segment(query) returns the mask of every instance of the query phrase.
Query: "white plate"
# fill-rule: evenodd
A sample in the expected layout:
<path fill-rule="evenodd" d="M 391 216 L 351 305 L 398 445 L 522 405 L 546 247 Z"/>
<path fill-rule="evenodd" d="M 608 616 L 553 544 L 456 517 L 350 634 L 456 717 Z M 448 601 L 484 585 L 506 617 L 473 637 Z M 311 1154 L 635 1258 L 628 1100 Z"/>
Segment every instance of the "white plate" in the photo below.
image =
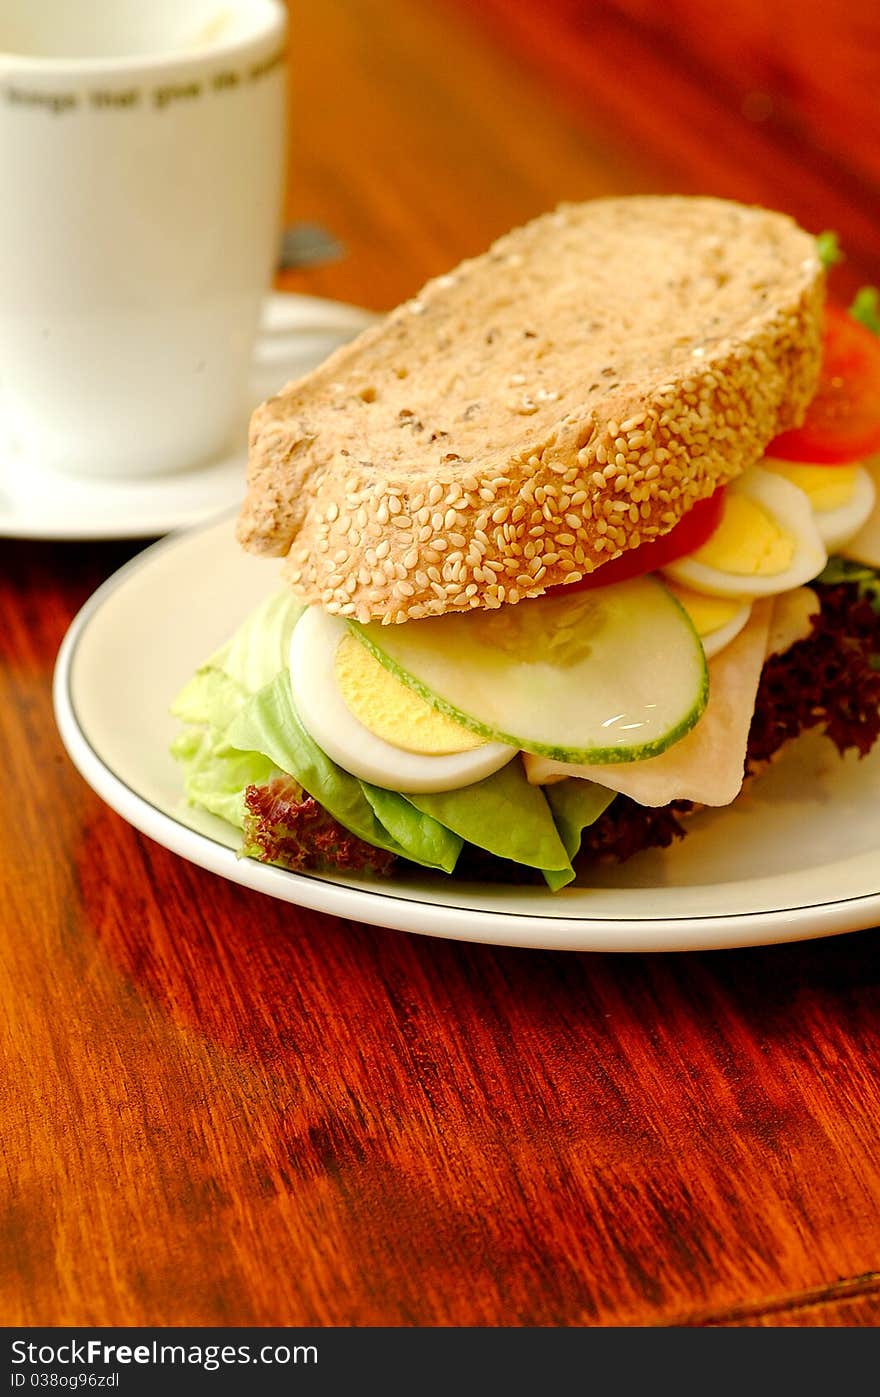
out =
<path fill-rule="evenodd" d="M 621 865 L 598 870 L 588 886 L 572 886 L 555 895 L 541 888 L 476 886 L 433 875 L 378 881 L 298 875 L 235 856 L 236 832 L 216 818 L 188 808 L 180 798 L 180 771 L 167 751 L 177 728 L 167 707 L 182 684 L 262 596 L 277 587 L 279 564 L 245 555 L 233 542 L 231 515 L 207 526 L 164 539 L 138 555 L 97 590 L 73 622 L 59 652 L 54 681 L 55 714 L 65 747 L 84 778 L 109 805 L 139 830 L 199 866 L 279 899 L 348 918 L 422 934 L 515 946 L 597 951 L 671 951 L 758 945 L 824 936 L 873 926 L 880 918 L 880 748 L 866 761 L 840 760 L 825 739 L 802 740 L 731 808 L 694 818 L 691 834 L 669 851 L 649 851 Z"/>
<path fill-rule="evenodd" d="M 21 462 L 9 442 L 0 449 L 0 536 L 50 540 L 86 540 L 153 537 L 215 517 L 222 510 L 240 503 L 245 481 L 247 418 L 241 422 L 241 446 L 207 467 L 148 480 L 119 481 L 68 477 Z M 303 295 L 275 294 L 267 298 L 253 359 L 250 389 L 251 408 L 279 389 L 284 383 L 312 369 L 331 352 L 377 318 L 372 312 L 338 302 Z"/>

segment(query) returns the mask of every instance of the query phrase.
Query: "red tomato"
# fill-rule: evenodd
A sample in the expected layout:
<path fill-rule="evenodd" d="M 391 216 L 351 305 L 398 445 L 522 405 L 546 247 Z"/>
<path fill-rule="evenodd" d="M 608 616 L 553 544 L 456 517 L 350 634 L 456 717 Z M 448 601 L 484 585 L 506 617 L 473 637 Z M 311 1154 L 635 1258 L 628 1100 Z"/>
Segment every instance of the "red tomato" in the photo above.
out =
<path fill-rule="evenodd" d="M 808 409 L 802 426 L 783 433 L 768 445 L 766 454 L 785 460 L 829 464 L 854 462 L 880 451 L 880 338 L 838 306 L 829 303 L 826 307 L 822 368 L 818 390 Z"/>
<path fill-rule="evenodd" d="M 719 487 L 711 496 L 696 503 L 666 534 L 623 553 L 618 557 L 604 564 L 578 582 L 565 585 L 568 590 L 581 590 L 619 582 L 659 569 L 666 564 L 699 548 L 716 529 L 720 521 L 723 507 L 724 487 Z"/>

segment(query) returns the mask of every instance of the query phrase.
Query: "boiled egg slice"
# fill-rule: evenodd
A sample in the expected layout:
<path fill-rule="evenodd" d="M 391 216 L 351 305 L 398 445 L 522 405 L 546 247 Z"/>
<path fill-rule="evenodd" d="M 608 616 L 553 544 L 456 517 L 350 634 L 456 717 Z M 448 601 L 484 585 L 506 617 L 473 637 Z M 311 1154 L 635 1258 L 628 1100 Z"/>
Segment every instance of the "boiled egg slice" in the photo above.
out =
<path fill-rule="evenodd" d="M 880 455 L 865 462 L 863 468 L 869 475 L 874 485 L 876 500 L 872 511 L 858 532 L 847 540 L 838 550 L 844 557 L 880 569 Z"/>
<path fill-rule="evenodd" d="M 347 772 L 374 785 L 406 794 L 453 790 L 476 783 L 501 768 L 516 755 L 517 749 L 507 744 L 486 742 L 435 710 L 387 670 L 357 641 L 342 618 L 332 616 L 319 606 L 311 606 L 301 616 L 291 639 L 289 668 L 295 707 L 305 728 L 321 749 Z"/>
<path fill-rule="evenodd" d="M 808 463 L 797 463 L 765 458 L 762 468 L 790 481 L 807 495 L 814 513 L 817 527 L 828 552 L 836 551 L 859 532 L 874 510 L 877 497 L 875 483 L 868 471 L 860 464 L 825 466 Z"/>
<path fill-rule="evenodd" d="M 668 577 L 664 583 L 686 612 L 699 636 L 706 657 L 711 658 L 733 640 L 745 626 L 750 616 L 752 605 L 750 601 L 741 602 L 737 599 L 700 594 L 671 581 Z"/>
<path fill-rule="evenodd" d="M 665 576 L 695 591 L 710 595 L 748 599 L 783 592 L 814 578 L 823 568 L 828 557 L 808 498 L 802 490 L 777 474 L 752 466 L 726 488 L 721 520 L 710 538 L 694 552 L 667 564 L 662 570 Z"/>

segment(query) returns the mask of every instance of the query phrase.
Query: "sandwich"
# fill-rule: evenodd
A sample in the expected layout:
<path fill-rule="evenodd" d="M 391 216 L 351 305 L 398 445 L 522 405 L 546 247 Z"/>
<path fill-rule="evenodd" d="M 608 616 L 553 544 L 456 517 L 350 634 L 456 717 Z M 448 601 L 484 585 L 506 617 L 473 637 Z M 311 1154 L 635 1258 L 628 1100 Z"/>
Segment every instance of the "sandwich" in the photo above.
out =
<path fill-rule="evenodd" d="M 256 410 L 251 421 L 246 492 L 234 529 L 241 548 L 276 562 L 264 601 L 201 668 L 172 704 L 182 727 L 174 745 L 189 800 L 240 828 L 242 854 L 298 871 L 373 877 L 427 868 L 445 877 L 544 883 L 552 893 L 589 876 L 595 859 L 622 859 L 682 836 L 693 811 L 730 806 L 784 746 L 808 730 L 824 731 L 840 752 L 868 753 L 880 733 L 880 454 L 880 338 L 829 298 L 822 243 L 783 213 L 708 197 L 638 196 L 565 204 L 512 231 L 420 292 Z"/>

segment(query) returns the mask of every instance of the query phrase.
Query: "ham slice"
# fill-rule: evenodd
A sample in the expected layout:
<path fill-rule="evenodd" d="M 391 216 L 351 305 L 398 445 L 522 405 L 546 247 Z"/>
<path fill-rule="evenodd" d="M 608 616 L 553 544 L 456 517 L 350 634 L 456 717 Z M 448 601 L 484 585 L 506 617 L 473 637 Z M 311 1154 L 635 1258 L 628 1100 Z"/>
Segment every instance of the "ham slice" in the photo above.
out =
<path fill-rule="evenodd" d="M 571 776 L 587 779 L 630 797 L 641 805 L 659 807 L 681 798 L 712 807 L 732 803 L 742 787 L 747 740 L 760 676 L 766 655 L 774 600 L 755 601 L 749 621 L 737 637 L 709 661 L 710 696 L 705 711 L 694 728 L 680 741 L 660 755 L 637 762 L 606 765 L 572 765 L 528 753 L 522 754 L 528 779 L 532 784 L 544 784 Z"/>

